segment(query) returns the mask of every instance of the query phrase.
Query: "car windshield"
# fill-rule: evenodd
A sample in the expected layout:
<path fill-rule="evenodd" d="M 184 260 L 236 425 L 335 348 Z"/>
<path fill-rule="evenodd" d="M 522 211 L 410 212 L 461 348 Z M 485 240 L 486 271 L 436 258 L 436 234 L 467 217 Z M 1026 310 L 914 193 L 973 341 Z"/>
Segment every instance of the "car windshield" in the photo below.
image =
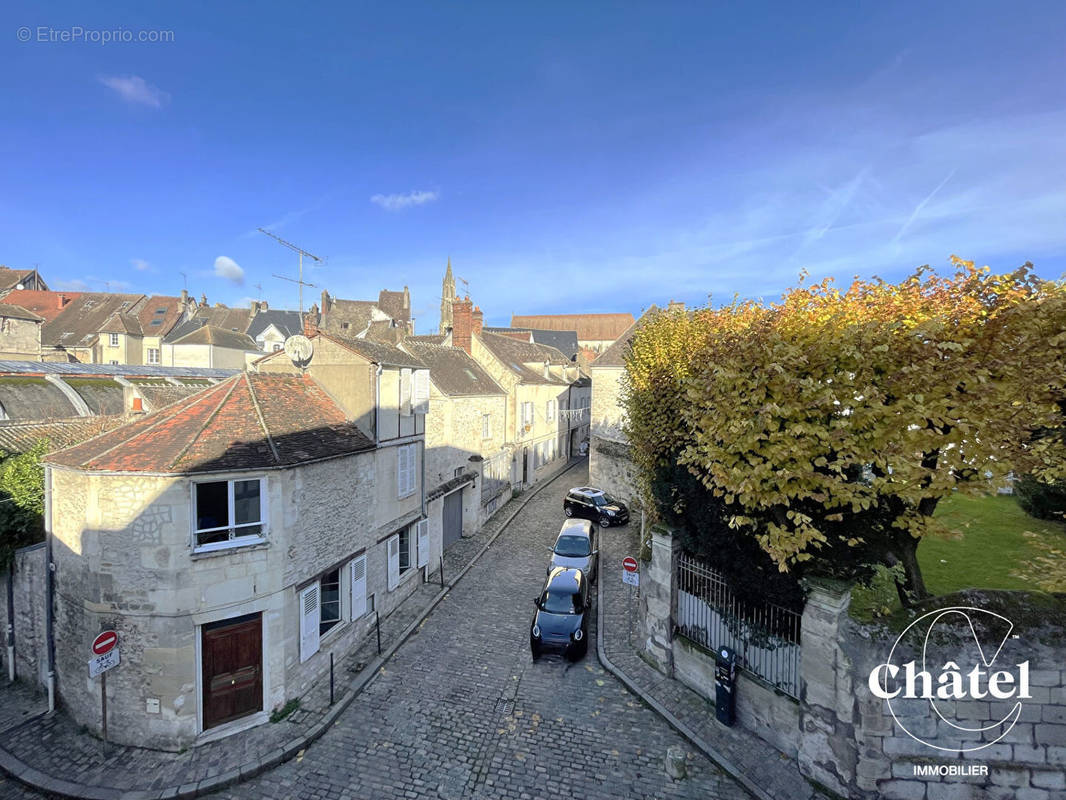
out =
<path fill-rule="evenodd" d="M 613 498 L 605 494 L 592 495 L 592 501 L 596 506 L 601 507 L 612 504 L 615 502 Z"/>
<path fill-rule="evenodd" d="M 590 554 L 589 538 L 582 536 L 561 536 L 556 543 L 554 551 L 557 555 L 568 557 L 584 557 Z"/>
<path fill-rule="evenodd" d="M 572 614 L 576 613 L 575 602 L 575 595 L 568 592 L 549 591 L 545 591 L 541 599 L 541 609 L 546 612 L 557 614 Z"/>

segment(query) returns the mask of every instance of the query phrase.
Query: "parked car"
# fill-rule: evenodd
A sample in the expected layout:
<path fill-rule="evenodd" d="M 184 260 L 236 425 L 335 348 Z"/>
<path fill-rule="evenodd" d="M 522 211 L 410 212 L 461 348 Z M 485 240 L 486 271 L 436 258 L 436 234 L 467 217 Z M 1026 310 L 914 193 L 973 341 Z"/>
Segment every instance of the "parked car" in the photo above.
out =
<path fill-rule="evenodd" d="M 590 599 L 588 582 L 581 570 L 562 567 L 555 567 L 548 576 L 543 590 L 535 599 L 536 610 L 530 627 L 530 646 L 534 661 L 542 654 L 550 652 L 560 653 L 571 660 L 578 660 L 588 652 L 588 622 Z"/>
<path fill-rule="evenodd" d="M 626 525 L 629 520 L 629 510 L 625 504 L 612 498 L 600 489 L 589 487 L 577 487 L 571 489 L 564 498 L 563 508 L 565 516 L 584 518 L 599 524 L 603 529 L 613 525 Z"/>
<path fill-rule="evenodd" d="M 562 567 L 580 569 L 590 583 L 596 583 L 597 567 L 597 551 L 595 547 L 595 528 L 590 521 L 583 519 L 567 519 L 562 525 L 555 543 L 548 548 L 553 552 L 547 571 L 549 575 L 555 567 Z"/>

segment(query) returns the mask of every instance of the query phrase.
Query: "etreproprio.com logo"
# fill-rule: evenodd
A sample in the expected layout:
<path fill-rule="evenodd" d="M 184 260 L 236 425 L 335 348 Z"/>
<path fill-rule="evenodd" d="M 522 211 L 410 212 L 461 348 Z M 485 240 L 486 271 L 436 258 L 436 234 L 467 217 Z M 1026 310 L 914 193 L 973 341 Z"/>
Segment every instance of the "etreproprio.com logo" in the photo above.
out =
<path fill-rule="evenodd" d="M 958 606 L 931 611 L 913 620 L 894 642 L 886 660 L 871 671 L 868 682 L 869 689 L 877 697 L 885 700 L 897 726 L 915 741 L 934 749 L 955 753 L 977 751 L 996 743 L 1009 733 L 1020 717 L 1023 699 L 1029 699 L 1029 660 L 1004 668 L 996 663 L 1014 625 L 1002 615 L 981 608 Z M 971 658 L 959 655 L 943 664 L 935 674 L 932 649 L 936 649 L 938 625 L 957 624 L 964 620 L 976 646 Z M 959 723 L 953 704 L 947 714 L 938 704 L 967 701 L 1016 702 L 999 721 Z M 900 663 L 904 640 L 913 642 L 921 637 L 921 663 L 913 659 Z M 938 723 L 931 725 L 915 715 L 915 701 L 925 700 Z M 923 728 L 949 734 L 950 745 L 943 735 L 937 735 L 935 743 L 930 735 L 917 730 Z M 966 653 L 967 647 L 957 647 L 955 653 Z"/>

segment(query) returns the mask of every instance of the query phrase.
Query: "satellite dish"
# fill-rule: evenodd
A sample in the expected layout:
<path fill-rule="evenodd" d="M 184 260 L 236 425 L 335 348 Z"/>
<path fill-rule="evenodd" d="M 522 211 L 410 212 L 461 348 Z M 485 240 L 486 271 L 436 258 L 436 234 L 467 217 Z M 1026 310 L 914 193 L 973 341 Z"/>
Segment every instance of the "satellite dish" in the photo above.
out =
<path fill-rule="evenodd" d="M 16 285 L 16 289 L 18 290 L 22 290 L 25 288 L 24 284 L 20 282 Z"/>
<path fill-rule="evenodd" d="M 286 354 L 296 365 L 303 366 L 309 362 L 313 353 L 313 343 L 305 336 L 297 334 L 287 338 L 284 344 L 284 350 Z"/>

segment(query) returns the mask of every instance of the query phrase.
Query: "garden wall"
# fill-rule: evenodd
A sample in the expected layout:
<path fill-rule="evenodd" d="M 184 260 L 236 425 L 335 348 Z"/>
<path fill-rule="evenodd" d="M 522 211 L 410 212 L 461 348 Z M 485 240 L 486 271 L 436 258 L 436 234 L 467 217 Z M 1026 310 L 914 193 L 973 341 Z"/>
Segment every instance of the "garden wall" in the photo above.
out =
<path fill-rule="evenodd" d="M 929 606 L 930 612 L 961 605 L 971 609 L 965 618 L 956 611 L 942 618 L 926 641 L 921 633 L 939 613 L 918 621 L 892 652 L 897 638 L 920 614 L 888 624 L 860 624 L 848 616 L 849 589 L 833 582 L 812 582 L 802 620 L 800 698 L 797 702 L 742 674 L 737 686 L 737 723 L 796 760 L 803 775 L 843 797 L 898 800 L 953 800 L 957 798 L 1017 798 L 1021 800 L 1063 800 L 1066 796 L 1066 606 L 1061 598 L 1002 592 L 970 593 Z M 669 531 L 653 528 L 651 558 L 642 571 L 641 619 L 646 659 L 714 702 L 714 656 L 675 632 L 676 587 L 672 585 L 677 547 Z M 943 665 L 956 664 L 963 675 L 979 664 L 988 671 L 1013 670 L 1018 683 L 1023 672 L 1015 666 L 1028 661 L 1028 699 L 995 700 L 986 685 L 957 700 L 937 700 L 935 712 L 928 700 L 879 699 L 869 687 L 870 672 L 889 659 L 900 666 L 913 659 L 921 669 L 923 644 L 935 688 Z M 904 688 L 899 681 L 887 680 L 885 689 Z"/>
<path fill-rule="evenodd" d="M 15 651 L 14 655 L 16 678 L 34 688 L 43 688 L 47 686 L 47 667 L 45 621 L 46 576 L 46 550 L 44 542 L 16 551 L 13 590 Z M 8 601 L 8 586 L 9 574 L 5 569 L 0 575 L 0 624 L 6 632 L 9 618 Z M 2 648 L 0 648 L 1 679 L 6 681 L 9 673 L 7 639 L 5 634 Z"/>

